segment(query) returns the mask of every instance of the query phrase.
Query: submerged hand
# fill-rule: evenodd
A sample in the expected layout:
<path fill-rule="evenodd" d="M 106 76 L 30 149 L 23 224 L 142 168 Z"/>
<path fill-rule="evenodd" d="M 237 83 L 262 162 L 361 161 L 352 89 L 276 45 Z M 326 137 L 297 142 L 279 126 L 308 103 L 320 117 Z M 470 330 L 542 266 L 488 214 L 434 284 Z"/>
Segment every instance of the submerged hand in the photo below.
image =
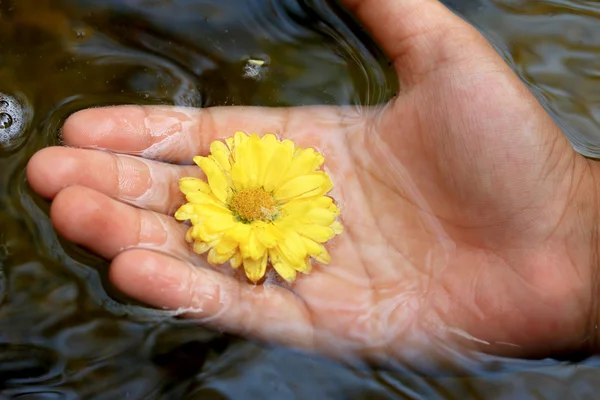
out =
<path fill-rule="evenodd" d="M 400 95 L 384 107 L 374 109 L 318 107 L 283 109 L 236 107 L 201 109 L 129 106 L 78 111 L 65 122 L 63 139 L 70 147 L 47 148 L 34 155 L 28 167 L 28 181 L 38 193 L 52 199 L 51 219 L 61 235 L 111 260 L 111 281 L 126 294 L 157 307 L 188 310 L 191 317 L 238 334 L 338 355 L 407 359 L 421 352 L 433 351 L 435 342 L 513 355 L 538 356 L 594 346 L 594 305 L 596 217 L 594 176 L 597 166 L 576 154 L 543 108 L 478 32 L 434 0 L 348 0 L 344 1 L 371 30 L 396 67 L 401 85 Z M 332 196 L 339 202 L 346 231 L 328 246 L 333 260 L 329 266 L 319 266 L 288 288 L 273 285 L 255 286 L 226 274 L 230 266 L 210 267 L 183 240 L 187 227 L 171 217 L 184 200 L 176 184 L 182 176 L 201 176 L 198 167 L 176 163 L 189 163 L 195 154 L 206 155 L 210 141 L 230 136 L 237 130 L 260 134 L 276 133 L 304 147 L 315 147 L 322 151 L 335 186 Z"/>

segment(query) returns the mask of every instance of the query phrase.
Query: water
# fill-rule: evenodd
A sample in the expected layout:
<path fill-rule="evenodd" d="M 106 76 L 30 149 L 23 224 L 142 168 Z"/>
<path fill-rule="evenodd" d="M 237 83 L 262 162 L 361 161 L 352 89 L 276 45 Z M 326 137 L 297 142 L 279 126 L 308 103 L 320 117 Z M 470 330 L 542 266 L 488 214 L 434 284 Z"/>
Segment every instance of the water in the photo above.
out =
<path fill-rule="evenodd" d="M 14 96 L 7 95 L 0 93 L 0 147 L 6 149 L 18 146 L 20 142 L 24 140 L 25 132 L 30 116 L 30 111 L 24 101 Z"/>
<path fill-rule="evenodd" d="M 49 204 L 32 193 L 25 180 L 24 167 L 35 150 L 60 143 L 60 125 L 70 113 L 85 107 L 126 103 L 195 106 L 236 105 L 376 104 L 391 98 L 397 85 L 383 55 L 364 33 L 334 5 L 315 1 L 312 8 L 295 1 L 225 1 L 17 0 L 0 2 L 0 111 L 0 388 L 3 398 L 52 399 L 92 398 L 96 399 L 261 398 L 269 399 L 310 398 L 352 399 L 425 398 L 591 398 L 599 389 L 598 359 L 593 357 L 574 364 L 552 360 L 522 361 L 485 357 L 464 376 L 440 375 L 424 377 L 407 370 L 389 371 L 347 366 L 284 349 L 268 347 L 158 315 L 126 300 L 107 283 L 107 262 L 56 236 L 48 219 Z M 454 0 L 446 2 L 482 30 L 557 118 L 577 151 L 596 157 L 600 149 L 598 99 L 594 89 L 599 69 L 600 7 L 594 2 L 555 0 Z"/>

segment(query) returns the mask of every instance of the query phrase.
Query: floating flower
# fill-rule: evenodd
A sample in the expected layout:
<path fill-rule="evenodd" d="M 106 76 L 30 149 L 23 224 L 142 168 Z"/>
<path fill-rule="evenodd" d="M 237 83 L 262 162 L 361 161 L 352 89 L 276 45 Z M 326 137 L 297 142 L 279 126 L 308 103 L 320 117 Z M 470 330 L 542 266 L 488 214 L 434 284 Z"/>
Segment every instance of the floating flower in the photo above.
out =
<path fill-rule="evenodd" d="M 327 173 L 320 169 L 324 161 L 323 156 L 311 148 L 306 149 L 295 146 L 290 140 L 279 141 L 272 133 L 259 138 L 255 133 L 249 136 L 242 132 L 236 132 L 234 137 L 227 138 L 224 143 L 216 140 L 210 144 L 211 154 L 207 157 L 196 156 L 193 161 L 204 171 L 208 182 L 196 178 L 186 177 L 181 179 L 179 185 L 188 202 L 175 213 L 175 218 L 181 221 L 190 220 L 192 225 L 186 235 L 186 240 L 193 244 L 193 250 L 199 254 L 208 253 L 208 263 L 216 265 L 229 261 L 233 269 L 243 265 L 247 277 L 255 283 L 264 276 L 269 263 L 285 281 L 294 282 L 297 272 L 308 274 L 312 268 L 312 260 L 325 264 L 330 263 L 330 256 L 323 244 L 342 232 L 342 225 L 336 218 L 340 212 L 331 197 L 324 196 L 334 187 Z"/>

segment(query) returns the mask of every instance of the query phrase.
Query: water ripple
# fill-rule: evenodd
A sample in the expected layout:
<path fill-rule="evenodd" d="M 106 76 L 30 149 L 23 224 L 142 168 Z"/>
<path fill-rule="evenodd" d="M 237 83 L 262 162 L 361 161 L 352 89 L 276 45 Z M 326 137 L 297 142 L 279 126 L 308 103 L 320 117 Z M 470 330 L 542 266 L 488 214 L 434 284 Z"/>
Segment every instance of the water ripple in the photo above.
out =
<path fill-rule="evenodd" d="M 593 158 L 600 158 L 600 102 L 594 82 L 600 74 L 600 64 L 597 59 L 600 52 L 600 8 L 597 2 L 578 2 L 562 0 L 538 2 L 526 0 L 516 1 L 496 0 L 481 18 L 485 23 L 487 29 L 501 38 L 512 55 L 515 68 L 559 124 L 577 152 Z"/>

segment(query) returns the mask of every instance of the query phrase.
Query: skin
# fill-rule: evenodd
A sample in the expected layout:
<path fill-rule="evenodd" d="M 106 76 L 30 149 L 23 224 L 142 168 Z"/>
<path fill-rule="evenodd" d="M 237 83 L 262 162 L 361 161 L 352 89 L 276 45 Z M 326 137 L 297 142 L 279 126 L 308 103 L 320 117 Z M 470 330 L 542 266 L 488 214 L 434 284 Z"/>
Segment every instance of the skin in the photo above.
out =
<path fill-rule="evenodd" d="M 345 5 L 364 23 L 394 63 L 401 83 L 400 94 L 385 106 L 377 109 L 325 107 L 281 109 L 234 107 L 201 109 L 125 106 L 78 111 L 64 123 L 63 138 L 68 147 L 45 147 L 31 158 L 27 172 L 29 183 L 40 195 L 52 199 L 51 219 L 59 234 L 111 260 L 110 281 L 125 294 L 152 306 L 180 311 L 204 324 L 257 339 L 335 356 L 414 363 L 446 357 L 448 348 L 464 353 L 474 350 L 517 357 L 537 357 L 597 349 L 597 165 L 575 153 L 557 125 L 486 40 L 472 27 L 435 0 L 346 0 Z M 335 186 L 332 195 L 340 205 L 345 232 L 328 244 L 333 261 L 286 287 L 272 281 L 256 286 L 231 273 L 229 266 L 211 267 L 182 240 L 187 227 L 171 217 L 184 200 L 176 185 L 181 176 L 203 176 L 198 168 L 189 164 L 194 155 L 207 153 L 210 141 L 231 136 L 237 129 L 260 134 L 272 132 L 323 152 Z"/>

